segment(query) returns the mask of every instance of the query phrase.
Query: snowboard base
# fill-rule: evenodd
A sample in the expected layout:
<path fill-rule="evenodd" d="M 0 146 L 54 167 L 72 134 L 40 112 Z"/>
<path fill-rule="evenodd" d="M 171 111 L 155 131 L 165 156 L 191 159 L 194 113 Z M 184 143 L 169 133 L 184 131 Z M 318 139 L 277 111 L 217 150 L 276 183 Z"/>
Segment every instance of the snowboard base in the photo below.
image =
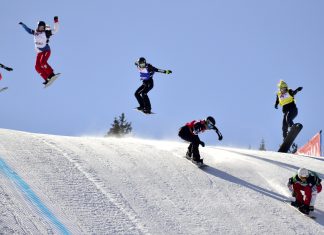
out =
<path fill-rule="evenodd" d="M 303 125 L 299 123 L 295 123 L 291 128 L 288 134 L 281 145 L 278 151 L 278 152 L 287 153 L 289 150 L 291 146 L 301 130 L 302 130 L 303 126 Z"/>
<path fill-rule="evenodd" d="M 47 84 L 45 84 L 44 88 L 46 88 L 50 86 L 52 84 L 53 84 L 54 81 L 58 78 L 60 78 L 58 77 L 62 74 L 60 73 L 56 73 L 58 74 L 54 74 L 56 75 L 54 76 L 49 80 Z"/>
<path fill-rule="evenodd" d="M 0 89 L 0 92 L 2 92 L 8 89 L 8 87 L 4 87 Z"/>
<path fill-rule="evenodd" d="M 135 110 L 142 113 L 146 115 L 157 114 L 153 112 L 146 113 L 141 110 L 139 110 L 136 108 L 133 109 Z"/>

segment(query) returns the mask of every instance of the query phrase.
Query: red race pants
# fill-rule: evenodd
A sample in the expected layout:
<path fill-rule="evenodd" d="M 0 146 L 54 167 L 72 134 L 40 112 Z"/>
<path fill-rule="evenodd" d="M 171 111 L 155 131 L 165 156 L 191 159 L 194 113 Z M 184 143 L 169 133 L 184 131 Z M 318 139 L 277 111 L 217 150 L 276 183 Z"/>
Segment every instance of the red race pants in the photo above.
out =
<path fill-rule="evenodd" d="M 45 80 L 53 73 L 53 69 L 51 67 L 47 62 L 51 54 L 51 52 L 49 49 L 48 51 L 40 52 L 37 55 L 35 67 L 36 71 L 40 74 L 43 79 Z"/>

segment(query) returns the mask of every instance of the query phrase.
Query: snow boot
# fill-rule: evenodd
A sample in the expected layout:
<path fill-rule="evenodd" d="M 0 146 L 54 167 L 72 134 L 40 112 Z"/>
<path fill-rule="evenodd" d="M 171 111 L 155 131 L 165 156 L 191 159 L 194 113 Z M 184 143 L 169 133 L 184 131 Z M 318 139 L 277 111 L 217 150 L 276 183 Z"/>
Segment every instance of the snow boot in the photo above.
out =
<path fill-rule="evenodd" d="M 187 152 L 185 157 L 189 160 L 191 160 L 191 154 Z"/>
<path fill-rule="evenodd" d="M 308 205 L 304 205 L 300 207 L 299 206 L 299 211 L 307 215 L 309 214 L 310 210 L 309 206 Z"/>
<path fill-rule="evenodd" d="M 314 206 L 309 206 L 309 210 L 312 211 L 314 211 Z"/>
<path fill-rule="evenodd" d="M 144 107 L 143 112 L 147 114 L 150 113 L 151 113 L 151 109 L 145 108 Z"/>
<path fill-rule="evenodd" d="M 198 166 L 202 166 L 204 163 L 203 164 L 203 159 L 200 159 L 196 160 L 192 159 L 192 163 Z"/>

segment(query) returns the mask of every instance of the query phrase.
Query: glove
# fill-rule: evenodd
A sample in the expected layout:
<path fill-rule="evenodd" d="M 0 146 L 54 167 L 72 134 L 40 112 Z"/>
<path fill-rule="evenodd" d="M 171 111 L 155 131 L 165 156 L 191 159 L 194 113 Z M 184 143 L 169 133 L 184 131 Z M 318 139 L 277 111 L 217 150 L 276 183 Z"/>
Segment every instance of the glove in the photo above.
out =
<path fill-rule="evenodd" d="M 200 145 L 203 147 L 205 147 L 205 143 L 202 141 L 200 141 Z"/>
<path fill-rule="evenodd" d="M 302 87 L 298 87 L 296 90 L 299 92 L 300 91 L 304 88 Z"/>
<path fill-rule="evenodd" d="M 23 25 L 23 23 L 21 22 L 18 23 L 21 25 Z"/>
<path fill-rule="evenodd" d="M 220 142 L 223 138 L 223 136 L 221 135 L 219 135 L 218 139 Z"/>
<path fill-rule="evenodd" d="M 170 70 L 166 70 L 165 73 L 167 74 L 171 74 L 173 72 Z"/>
<path fill-rule="evenodd" d="M 287 185 L 288 189 L 292 192 L 294 191 L 293 188 L 293 179 L 291 178 L 289 178 Z"/>
<path fill-rule="evenodd" d="M 8 71 L 12 71 L 13 69 L 8 67 L 4 67 L 4 69 L 6 69 Z"/>
<path fill-rule="evenodd" d="M 293 185 L 292 185 L 288 183 L 287 185 L 289 190 L 289 191 L 293 192 Z"/>
<path fill-rule="evenodd" d="M 54 22 L 57 23 L 58 21 L 58 16 L 55 16 L 54 18 Z"/>
<path fill-rule="evenodd" d="M 276 110 L 277 108 L 278 110 L 278 105 L 277 104 L 274 106 Z"/>

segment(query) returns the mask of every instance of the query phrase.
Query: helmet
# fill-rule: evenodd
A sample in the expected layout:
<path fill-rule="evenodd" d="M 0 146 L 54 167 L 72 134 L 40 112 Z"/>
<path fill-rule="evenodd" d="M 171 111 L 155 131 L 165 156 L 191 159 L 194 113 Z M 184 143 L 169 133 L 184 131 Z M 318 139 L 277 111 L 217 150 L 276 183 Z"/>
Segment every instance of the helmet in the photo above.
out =
<path fill-rule="evenodd" d="M 144 57 L 140 57 L 137 62 L 138 67 L 143 68 L 147 67 L 146 66 L 146 59 Z"/>
<path fill-rule="evenodd" d="M 39 27 L 43 27 L 44 29 L 42 30 L 45 30 L 46 26 L 45 22 L 43 21 L 39 21 L 37 25 L 37 32 L 39 29 Z"/>
<path fill-rule="evenodd" d="M 278 84 L 279 89 L 288 88 L 288 86 L 286 82 L 282 80 L 280 80 L 280 82 Z"/>
<path fill-rule="evenodd" d="M 208 116 L 206 119 L 206 122 L 208 129 L 213 129 L 216 123 L 215 120 L 212 116 Z"/>
<path fill-rule="evenodd" d="M 37 25 L 37 27 L 43 26 L 46 27 L 46 23 L 43 21 L 39 21 Z"/>
<path fill-rule="evenodd" d="M 305 168 L 300 168 L 298 171 L 298 177 L 301 178 L 307 178 L 309 175 L 309 171 Z"/>

